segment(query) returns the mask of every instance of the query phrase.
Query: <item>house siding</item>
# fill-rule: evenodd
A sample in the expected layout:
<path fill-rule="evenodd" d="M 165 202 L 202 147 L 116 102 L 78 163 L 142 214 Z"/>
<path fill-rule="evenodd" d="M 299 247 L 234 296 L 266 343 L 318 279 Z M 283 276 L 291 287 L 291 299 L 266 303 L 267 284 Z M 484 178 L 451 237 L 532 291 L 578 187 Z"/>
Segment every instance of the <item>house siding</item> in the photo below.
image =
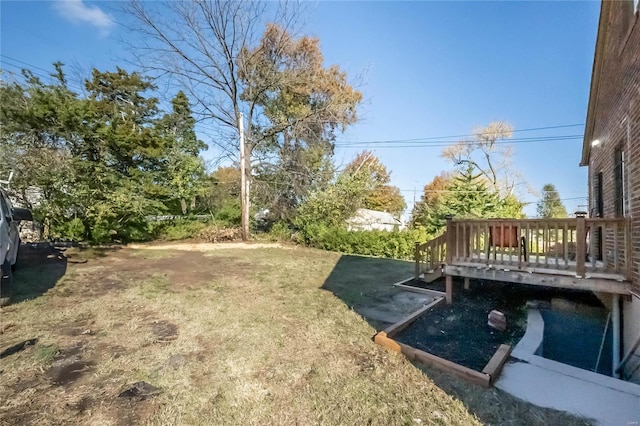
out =
<path fill-rule="evenodd" d="M 622 149 L 625 154 L 625 166 L 624 175 L 627 204 L 624 209 L 631 222 L 632 259 L 630 276 L 634 295 L 630 299 L 624 298 L 622 303 L 623 325 L 623 343 L 622 354 L 625 355 L 640 336 L 640 17 L 632 12 L 631 0 L 603 3 L 603 12 L 609 14 L 606 29 L 602 34 L 602 22 L 599 35 L 599 42 L 604 41 L 596 93 L 592 85 L 590 103 L 595 102 L 593 113 L 587 126 L 593 125 L 591 140 L 601 140 L 600 145 L 590 148 L 588 165 L 589 199 L 590 214 L 594 216 L 597 211 L 596 185 L 598 172 L 602 172 L 604 218 L 616 217 L 615 149 Z M 636 354 L 625 368 L 627 374 L 631 374 L 631 381 L 640 383 L 640 369 L 636 369 L 640 355 Z M 614 250 L 612 238 L 605 234 L 603 250 L 609 253 Z"/>

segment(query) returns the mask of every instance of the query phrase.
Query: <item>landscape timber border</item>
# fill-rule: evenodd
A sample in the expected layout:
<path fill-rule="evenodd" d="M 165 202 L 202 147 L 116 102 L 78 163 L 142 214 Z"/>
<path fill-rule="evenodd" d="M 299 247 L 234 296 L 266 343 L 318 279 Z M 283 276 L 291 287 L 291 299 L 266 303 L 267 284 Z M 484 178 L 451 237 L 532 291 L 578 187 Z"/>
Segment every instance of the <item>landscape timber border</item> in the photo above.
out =
<path fill-rule="evenodd" d="M 425 294 L 438 298 L 447 296 L 445 292 L 418 287 L 411 285 L 406 284 L 415 280 L 412 276 L 408 278 L 403 280 L 393 284 L 391 284 L 395 287 L 411 292 Z"/>
<path fill-rule="evenodd" d="M 512 350 L 511 346 L 503 344 L 499 347 L 481 372 L 472 369 L 402 343 L 396 341 L 392 338 L 398 333 L 407 327 L 423 314 L 441 303 L 446 299 L 443 297 L 438 297 L 433 301 L 396 323 L 384 330 L 376 334 L 373 339 L 375 343 L 393 351 L 405 355 L 410 361 L 417 361 L 423 364 L 434 367 L 445 372 L 486 388 L 490 387 L 498 377 Z"/>

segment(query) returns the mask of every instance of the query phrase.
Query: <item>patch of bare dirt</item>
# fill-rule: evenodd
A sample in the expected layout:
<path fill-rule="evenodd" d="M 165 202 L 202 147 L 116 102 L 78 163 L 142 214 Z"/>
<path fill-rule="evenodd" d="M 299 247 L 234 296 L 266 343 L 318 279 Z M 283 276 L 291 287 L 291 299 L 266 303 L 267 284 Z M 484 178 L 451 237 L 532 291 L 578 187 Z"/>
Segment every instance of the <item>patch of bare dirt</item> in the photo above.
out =
<path fill-rule="evenodd" d="M 77 401 L 68 404 L 68 406 L 79 413 L 82 413 L 89 409 L 94 403 L 94 399 L 88 396 L 83 396 Z"/>
<path fill-rule="evenodd" d="M 149 420 L 153 417 L 160 407 L 159 403 L 153 399 L 135 400 L 125 399 L 121 399 L 114 404 L 116 410 L 113 417 L 117 420 L 117 426 L 126 426 L 143 424 L 147 424 Z"/>
<path fill-rule="evenodd" d="M 59 386 L 71 384 L 77 380 L 90 370 L 95 364 L 89 361 L 84 361 L 72 358 L 66 358 L 60 361 L 56 362 L 46 371 L 46 375 L 50 378 L 53 384 Z"/>
<path fill-rule="evenodd" d="M 87 343 L 82 341 L 78 341 L 70 346 L 58 350 L 58 353 L 54 359 L 58 360 L 62 360 L 74 357 L 80 357 L 84 351 Z"/>
<path fill-rule="evenodd" d="M 19 380 L 15 383 L 10 386 L 13 391 L 17 393 L 19 393 L 31 388 L 35 388 L 40 382 L 38 379 L 32 378 L 28 378 L 30 379 Z"/>
<path fill-rule="evenodd" d="M 131 286 L 135 286 L 160 272 L 169 279 L 170 283 L 169 291 L 181 292 L 195 289 L 216 279 L 229 276 L 241 276 L 244 271 L 250 271 L 250 262 L 241 261 L 233 257 L 208 257 L 204 255 L 205 251 L 176 251 L 171 257 L 163 258 L 151 258 L 132 256 L 130 251 L 124 250 L 111 256 L 107 259 L 94 259 L 83 265 L 69 265 L 72 271 L 83 278 L 74 285 L 74 298 L 92 298 L 123 290 Z"/>
<path fill-rule="evenodd" d="M 178 327 L 174 324 L 167 321 L 161 320 L 156 320 L 150 324 L 152 331 L 155 336 L 155 343 L 168 343 L 174 340 L 178 337 Z"/>
<path fill-rule="evenodd" d="M 229 243 L 173 243 L 167 244 L 159 243 L 137 244 L 130 244 L 126 247 L 133 249 L 160 250 L 200 251 L 203 252 L 218 250 L 233 249 L 254 249 L 269 248 L 294 249 L 290 246 L 283 245 L 279 243 L 254 243 L 233 242 Z"/>
<path fill-rule="evenodd" d="M 93 329 L 95 326 L 95 320 L 90 316 L 83 316 L 75 319 L 74 321 L 59 327 L 59 333 L 71 337 L 76 336 L 84 336 L 94 334 Z"/>

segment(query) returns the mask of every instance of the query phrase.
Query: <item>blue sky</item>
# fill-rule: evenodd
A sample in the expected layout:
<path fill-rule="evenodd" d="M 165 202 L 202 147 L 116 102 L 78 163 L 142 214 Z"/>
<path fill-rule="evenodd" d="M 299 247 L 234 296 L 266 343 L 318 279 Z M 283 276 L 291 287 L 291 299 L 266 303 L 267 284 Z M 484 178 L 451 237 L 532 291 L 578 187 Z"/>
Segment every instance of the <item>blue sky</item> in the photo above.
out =
<path fill-rule="evenodd" d="M 515 127 L 514 138 L 530 138 L 534 140 L 514 144 L 514 163 L 528 183 L 538 190 L 548 182 L 556 185 L 570 213 L 586 203 L 587 189 L 586 169 L 578 167 L 582 140 L 578 137 L 557 141 L 535 141 L 538 137 L 583 135 L 583 126 L 518 132 L 524 129 L 585 123 L 585 119 L 600 3 L 595 1 L 437 2 L 310 2 L 305 4 L 303 33 L 319 37 L 326 64 L 339 64 L 354 81 L 360 81 L 365 100 L 359 113 L 363 119 L 340 136 L 336 157 L 338 163 L 346 163 L 362 148 L 373 149 L 392 173 L 392 183 L 401 188 L 409 206 L 420 196 L 422 187 L 443 170 L 452 170 L 452 165 L 440 157 L 442 146 L 407 147 L 407 143 L 387 144 L 360 144 L 356 147 L 343 147 L 347 143 L 427 138 L 469 134 L 475 127 L 487 125 L 491 120 L 506 120 Z M 109 71 L 122 63 L 123 47 L 118 40 L 129 35 L 113 21 L 118 19 L 117 3 L 80 1 L 16 2 L 4 0 L 0 4 L 1 22 L 0 61 L 4 71 L 18 71 L 17 67 L 26 66 L 43 75 L 57 59 L 64 62 L 71 76 L 87 76 L 91 67 Z M 536 195 L 522 194 L 524 201 L 538 201 Z M 525 209 L 528 215 L 535 215 L 535 203 Z M 209 158 L 216 154 L 204 153 Z"/>

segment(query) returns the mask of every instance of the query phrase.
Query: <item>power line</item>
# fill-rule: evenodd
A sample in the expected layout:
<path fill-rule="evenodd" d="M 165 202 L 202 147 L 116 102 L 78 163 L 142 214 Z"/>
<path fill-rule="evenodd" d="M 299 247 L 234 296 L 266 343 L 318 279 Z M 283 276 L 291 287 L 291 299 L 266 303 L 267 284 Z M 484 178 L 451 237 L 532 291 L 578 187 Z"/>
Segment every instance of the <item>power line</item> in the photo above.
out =
<path fill-rule="evenodd" d="M 53 80 L 54 76 L 50 74 L 49 75 L 45 75 L 41 73 L 33 71 L 32 69 L 28 69 L 30 73 L 36 76 L 44 79 Z M 13 67 L 21 71 L 27 69 L 22 66 L 21 66 L 8 62 L 4 61 L 0 62 L 0 65 Z M 68 82 L 66 82 L 67 87 L 77 90 L 78 92 L 82 92 L 83 90 L 81 87 L 75 84 L 71 84 Z M 1 54 L 0 55 L 13 61 L 25 64 L 23 61 L 18 61 L 5 56 Z M 42 70 L 46 72 L 50 72 L 42 68 L 27 64 L 28 65 L 37 69 Z M 12 74 L 16 75 L 15 73 Z"/>
<path fill-rule="evenodd" d="M 29 67 L 41 70 L 48 73 L 51 72 L 51 71 L 23 61 L 9 56 L 4 54 L 0 54 L 1 57 L 5 58 L 18 63 L 29 66 Z"/>
<path fill-rule="evenodd" d="M 477 135 L 472 133 L 470 134 L 463 134 L 443 136 L 434 136 L 406 139 L 367 141 L 338 141 L 333 144 L 338 148 L 367 148 L 371 145 L 377 145 L 374 147 L 378 149 L 399 148 L 416 148 L 427 147 L 440 148 L 449 146 L 458 141 L 446 139 L 472 137 Z M 556 136 L 548 136 L 538 137 L 505 139 L 494 142 L 496 144 L 510 144 L 552 142 L 579 140 L 583 140 L 583 135 L 558 135 Z M 522 129 L 513 130 L 511 133 L 559 129 L 584 126 L 583 122 L 575 124 L 571 124 L 535 127 Z M 0 54 L 1 57 L 17 63 L 25 65 L 44 72 L 49 73 L 50 71 L 43 68 L 4 54 Z M 213 126 L 202 123 L 198 123 L 197 127 L 212 130 L 217 129 Z M 53 78 L 51 74 L 46 75 L 30 70 L 35 75 L 44 78 Z M 6 65 L 22 70 L 21 66 L 4 61 Z M 68 86 L 79 91 L 83 90 L 78 86 L 69 84 Z M 475 143 L 472 141 L 463 141 L 463 143 Z M 201 132 L 207 136 L 214 137 L 212 135 Z"/>
<path fill-rule="evenodd" d="M 359 143 L 374 144 L 383 143 L 396 143 L 415 142 L 446 139 L 470 137 L 476 136 L 477 135 L 472 133 L 470 134 L 466 134 L 431 137 L 427 137 L 408 139 L 385 140 L 371 141 L 339 141 L 335 144 L 341 143 L 357 144 Z M 512 133 L 521 132 L 545 130 L 574 127 L 580 127 L 584 126 L 584 122 L 579 124 L 573 124 L 549 126 L 538 127 L 513 130 Z"/>
<path fill-rule="evenodd" d="M 575 136 L 573 137 L 568 137 L 553 139 L 537 139 L 514 141 L 504 140 L 506 141 L 497 141 L 493 144 L 499 145 L 508 144 L 522 144 L 548 142 L 558 142 L 578 140 L 582 140 L 584 136 Z M 370 148 L 378 149 L 401 148 L 441 148 L 450 146 L 456 142 L 451 141 L 447 143 L 443 142 L 439 143 L 429 144 L 397 145 L 374 146 Z M 335 147 L 349 149 L 349 148 L 356 149 L 361 149 L 371 147 L 367 145 L 350 145 L 337 145 Z"/>
<path fill-rule="evenodd" d="M 435 189 L 431 190 L 420 190 L 421 192 L 436 193 L 466 193 L 487 192 L 482 190 L 452 190 L 442 189 L 440 190 Z M 412 189 L 399 189 L 399 191 L 404 192 L 413 192 L 417 190 Z M 539 191 L 542 193 L 557 193 L 560 191 Z M 569 192 L 575 194 L 582 194 L 582 192 Z M 582 197 L 576 197 L 579 198 L 584 198 Z"/>
<path fill-rule="evenodd" d="M 552 140 L 565 138 L 572 137 L 582 137 L 582 134 L 573 134 L 571 135 L 562 135 L 544 136 L 532 137 L 506 138 L 500 138 L 499 142 L 500 141 L 518 141 L 541 140 Z M 417 140 L 414 142 L 405 142 L 408 143 L 415 143 L 420 144 L 425 143 L 445 143 L 458 142 L 454 140 L 449 140 L 445 137 L 446 138 L 437 138 L 439 139 L 432 138 L 421 140 Z M 341 144 L 347 143 L 351 145 L 356 144 L 370 144 L 385 143 L 387 142 L 374 141 L 372 142 L 335 142 Z M 468 141 L 459 141 L 461 142 L 470 144 L 477 143 L 477 141 L 470 140 Z"/>

